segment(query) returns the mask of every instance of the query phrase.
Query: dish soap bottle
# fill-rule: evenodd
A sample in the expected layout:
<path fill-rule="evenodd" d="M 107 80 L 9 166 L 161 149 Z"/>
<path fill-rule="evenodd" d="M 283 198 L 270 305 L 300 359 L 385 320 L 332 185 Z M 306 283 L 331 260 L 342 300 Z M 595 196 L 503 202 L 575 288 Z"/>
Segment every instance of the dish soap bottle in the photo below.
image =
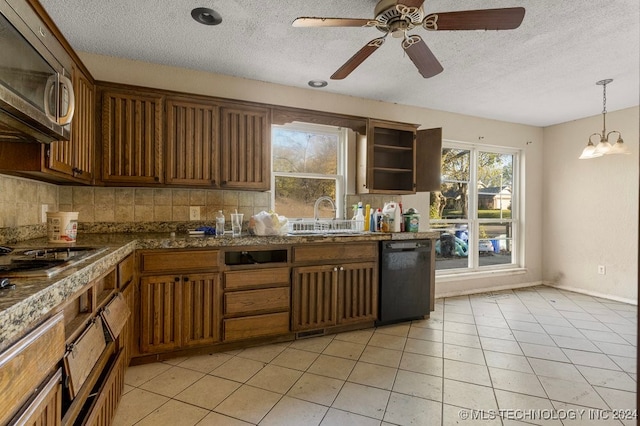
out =
<path fill-rule="evenodd" d="M 222 211 L 220 209 L 216 215 L 216 236 L 220 236 L 224 235 L 225 221 L 225 217 Z"/>

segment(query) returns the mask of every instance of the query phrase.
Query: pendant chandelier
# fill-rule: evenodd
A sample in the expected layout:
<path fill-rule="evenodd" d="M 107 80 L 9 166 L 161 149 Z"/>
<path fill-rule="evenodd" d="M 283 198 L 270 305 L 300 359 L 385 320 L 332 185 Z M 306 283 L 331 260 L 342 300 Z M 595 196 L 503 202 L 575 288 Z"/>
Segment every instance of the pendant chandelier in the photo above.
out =
<path fill-rule="evenodd" d="M 620 132 L 616 130 L 613 130 L 609 132 L 606 131 L 606 85 L 612 82 L 614 79 L 604 79 L 595 83 L 603 86 L 603 109 L 602 113 L 603 117 L 603 128 L 602 133 L 594 133 L 590 135 L 588 143 L 579 158 L 580 159 L 588 159 L 600 157 L 604 155 L 615 154 L 630 154 L 628 147 L 624 143 Z M 609 141 L 609 136 L 612 134 L 617 134 L 618 140 L 612 145 Z M 599 142 L 595 146 L 592 140 L 593 136 L 599 136 Z"/>

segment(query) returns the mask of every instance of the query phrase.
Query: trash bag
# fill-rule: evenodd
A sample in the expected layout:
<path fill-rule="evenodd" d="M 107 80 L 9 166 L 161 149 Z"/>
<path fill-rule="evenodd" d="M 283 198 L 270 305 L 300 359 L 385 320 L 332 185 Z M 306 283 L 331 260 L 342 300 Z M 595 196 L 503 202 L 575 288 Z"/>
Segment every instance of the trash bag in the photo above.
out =
<path fill-rule="evenodd" d="M 455 253 L 455 236 L 451 234 L 447 233 L 440 234 L 440 252 L 443 257 L 452 257 Z"/>

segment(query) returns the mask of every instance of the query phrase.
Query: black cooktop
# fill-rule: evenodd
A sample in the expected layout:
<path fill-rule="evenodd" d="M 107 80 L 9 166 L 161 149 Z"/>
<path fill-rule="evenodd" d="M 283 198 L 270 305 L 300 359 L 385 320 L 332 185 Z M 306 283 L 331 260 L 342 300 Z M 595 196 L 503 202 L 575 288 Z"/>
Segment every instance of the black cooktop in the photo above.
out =
<path fill-rule="evenodd" d="M 88 247 L 43 247 L 39 248 L 12 250 L 3 250 L 5 254 L 0 254 L 0 277 L 35 277 L 39 276 L 50 277 L 75 264 L 107 249 L 106 248 Z"/>

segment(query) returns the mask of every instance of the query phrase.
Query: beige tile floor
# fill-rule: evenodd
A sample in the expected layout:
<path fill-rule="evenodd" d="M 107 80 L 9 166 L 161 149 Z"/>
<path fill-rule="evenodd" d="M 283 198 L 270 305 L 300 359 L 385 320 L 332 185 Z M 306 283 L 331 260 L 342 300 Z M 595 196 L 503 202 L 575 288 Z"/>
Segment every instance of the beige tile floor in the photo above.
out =
<path fill-rule="evenodd" d="M 541 286 L 532 288 L 439 299 L 430 319 L 223 353 L 177 359 L 129 368 L 125 378 L 125 393 L 115 419 L 115 425 L 323 425 L 505 425 L 540 424 L 547 425 L 636 424 L 624 410 L 635 410 L 637 382 L 636 362 L 637 306 L 625 304 Z M 466 414 L 475 415 L 476 419 L 464 419 Z"/>

